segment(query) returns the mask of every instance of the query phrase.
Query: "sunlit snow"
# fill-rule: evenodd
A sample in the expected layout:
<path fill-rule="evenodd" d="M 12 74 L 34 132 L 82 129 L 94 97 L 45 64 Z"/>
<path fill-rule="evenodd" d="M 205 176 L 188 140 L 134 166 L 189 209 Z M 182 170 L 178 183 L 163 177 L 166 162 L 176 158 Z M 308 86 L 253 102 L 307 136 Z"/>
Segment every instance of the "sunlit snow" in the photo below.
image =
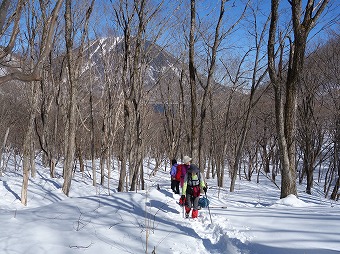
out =
<path fill-rule="evenodd" d="M 225 188 L 217 188 L 215 179 L 208 179 L 209 188 L 207 194 L 210 201 L 210 209 L 205 208 L 200 210 L 198 219 L 183 219 L 183 208 L 178 205 L 179 195 L 173 194 L 170 188 L 169 172 L 161 168 L 154 177 L 149 175 L 153 168 L 153 162 L 146 163 L 145 177 L 147 187 L 145 191 L 126 192 L 120 193 L 116 191 L 118 180 L 117 164 L 111 175 L 109 192 L 106 178 L 104 186 L 92 186 L 90 162 L 83 174 L 76 169 L 69 198 L 61 192 L 63 180 L 60 175 L 62 171 L 61 164 L 56 170 L 60 173 L 56 179 L 50 179 L 48 168 L 43 168 L 38 160 L 36 178 L 29 181 L 27 207 L 22 206 L 20 200 L 22 177 L 21 168 L 15 169 L 10 160 L 4 171 L 0 181 L 0 218 L 1 222 L 0 239 L 0 251 L 5 254 L 38 254 L 42 253 L 55 254 L 88 253 L 100 254 L 113 253 L 141 253 L 178 254 L 182 253 L 271 254 L 321 254 L 340 253 L 340 204 L 323 198 L 318 189 L 313 189 L 313 195 L 304 194 L 305 185 L 298 186 L 298 197 L 292 195 L 280 200 L 280 190 L 263 175 L 259 183 L 255 181 L 237 180 L 235 192 L 229 193 L 230 180 L 226 179 Z"/>

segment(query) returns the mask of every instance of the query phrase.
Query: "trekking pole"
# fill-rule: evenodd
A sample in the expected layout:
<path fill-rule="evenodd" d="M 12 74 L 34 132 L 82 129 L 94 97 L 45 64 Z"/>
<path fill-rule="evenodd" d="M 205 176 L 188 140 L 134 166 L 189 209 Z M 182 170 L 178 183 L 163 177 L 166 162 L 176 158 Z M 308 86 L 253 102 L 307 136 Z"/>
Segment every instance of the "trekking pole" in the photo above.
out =
<path fill-rule="evenodd" d="M 211 224 L 213 224 L 210 210 L 209 203 L 208 204 L 208 209 L 211 222 Z M 205 196 L 208 200 L 208 198 L 205 190 Z"/>
<path fill-rule="evenodd" d="M 185 218 L 185 201 L 181 199 L 181 203 L 182 201 L 181 206 L 183 207 L 182 211 L 183 215 L 183 218 Z"/>
<path fill-rule="evenodd" d="M 185 218 L 185 205 L 183 203 L 183 211 L 182 209 L 183 213 L 183 218 Z"/>

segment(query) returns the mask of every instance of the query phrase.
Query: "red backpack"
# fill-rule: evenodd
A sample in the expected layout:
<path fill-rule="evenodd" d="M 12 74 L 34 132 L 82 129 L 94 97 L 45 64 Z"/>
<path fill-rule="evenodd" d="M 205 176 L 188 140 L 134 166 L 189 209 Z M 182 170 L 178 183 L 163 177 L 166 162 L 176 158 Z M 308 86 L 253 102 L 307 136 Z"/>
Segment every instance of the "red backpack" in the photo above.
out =
<path fill-rule="evenodd" d="M 177 165 L 177 168 L 175 178 L 176 181 L 180 181 L 181 177 L 182 169 L 183 165 L 182 164 L 178 164 L 180 165 Z"/>

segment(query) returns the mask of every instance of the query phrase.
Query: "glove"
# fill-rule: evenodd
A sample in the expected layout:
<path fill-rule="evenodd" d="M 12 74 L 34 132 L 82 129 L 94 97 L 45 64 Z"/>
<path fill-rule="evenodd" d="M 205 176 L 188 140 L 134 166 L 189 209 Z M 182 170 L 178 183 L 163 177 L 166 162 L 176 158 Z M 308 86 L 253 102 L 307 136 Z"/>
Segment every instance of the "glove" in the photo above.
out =
<path fill-rule="evenodd" d="M 203 190 L 206 194 L 207 190 L 207 187 L 203 187 Z"/>
<path fill-rule="evenodd" d="M 185 195 L 181 195 L 181 199 L 184 203 L 185 201 Z"/>

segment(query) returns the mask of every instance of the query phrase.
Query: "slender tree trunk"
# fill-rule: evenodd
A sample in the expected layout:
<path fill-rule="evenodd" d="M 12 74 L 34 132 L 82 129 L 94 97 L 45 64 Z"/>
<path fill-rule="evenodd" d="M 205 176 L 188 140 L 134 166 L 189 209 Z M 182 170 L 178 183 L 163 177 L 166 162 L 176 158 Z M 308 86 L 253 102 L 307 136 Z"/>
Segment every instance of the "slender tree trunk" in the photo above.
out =
<path fill-rule="evenodd" d="M 208 75 L 206 85 L 203 87 L 204 89 L 201 106 L 200 122 L 198 140 L 198 150 L 199 168 L 204 171 L 205 166 L 202 162 L 203 160 L 203 156 L 202 151 L 203 153 L 204 132 L 206 116 L 206 112 L 208 108 L 208 104 L 210 96 L 211 90 L 211 85 L 215 71 L 216 65 L 216 58 L 218 47 L 221 43 L 220 30 L 222 23 L 225 10 L 224 7 L 226 1 L 221 1 L 219 16 L 216 26 L 215 31 L 213 45 L 211 49 L 211 57 L 210 55 L 211 60 L 208 67 Z"/>
<path fill-rule="evenodd" d="M 30 173 L 29 173 L 32 168 L 32 162 L 31 164 L 32 156 L 32 151 L 33 145 L 32 147 L 35 120 L 38 97 L 37 88 L 38 90 L 38 82 L 32 82 L 34 83 L 32 87 L 31 93 L 31 97 L 29 100 L 31 101 L 30 106 L 30 113 L 29 120 L 23 146 L 23 180 L 21 192 L 21 203 L 26 206 L 27 204 L 27 200 L 28 182 Z"/>
<path fill-rule="evenodd" d="M 67 138 L 65 144 L 65 158 L 63 171 L 64 173 L 64 183 L 62 189 L 65 195 L 69 195 L 73 173 L 75 148 L 76 120 L 76 116 L 75 112 L 76 106 L 76 95 L 75 72 L 73 56 L 73 40 L 72 36 L 73 22 L 71 18 L 71 4 L 72 0 L 66 0 L 65 5 L 65 36 L 66 46 L 67 54 L 66 52 L 67 64 L 67 73 L 69 88 L 69 100 L 67 116 L 67 127 L 68 125 L 67 134 Z"/>
<path fill-rule="evenodd" d="M 5 166 L 4 159 L 3 160 L 3 155 L 5 152 L 7 140 L 10 128 L 8 127 L 5 134 L 3 143 L 2 147 L 0 151 L 0 178 L 3 174 L 3 170 Z"/>
<path fill-rule="evenodd" d="M 191 155 L 194 161 L 199 161 L 199 142 L 197 120 L 197 94 L 196 90 L 197 90 L 196 78 L 195 57 L 195 42 L 196 20 L 196 0 L 191 0 L 191 16 L 190 23 L 189 46 L 189 76 L 190 80 L 191 98 Z"/>
<path fill-rule="evenodd" d="M 92 174 L 92 185 L 95 186 L 96 186 L 97 179 L 96 175 L 97 175 L 96 169 L 95 152 L 95 130 L 94 126 L 93 103 L 93 85 L 91 80 L 90 89 L 90 105 L 91 131 L 91 156 Z"/>
<path fill-rule="evenodd" d="M 334 148 L 334 153 L 333 158 L 334 164 L 334 168 L 337 173 L 337 178 L 336 183 L 334 187 L 331 195 L 331 199 L 333 200 L 337 200 L 339 196 L 340 180 L 340 115 L 337 116 L 336 124 Z"/>
<path fill-rule="evenodd" d="M 79 69 L 83 55 L 84 43 L 86 37 L 87 39 L 88 24 L 93 8 L 94 0 L 92 0 L 88 9 L 86 13 L 82 35 L 80 41 L 79 52 L 76 60 L 74 57 L 73 51 L 74 35 L 74 23 L 72 19 L 72 0 L 65 0 L 65 31 L 66 53 L 67 75 L 69 87 L 69 100 L 67 116 L 68 116 L 67 120 L 68 128 L 67 138 L 65 141 L 66 149 L 64 165 L 64 183 L 62 189 L 65 195 L 69 196 L 74 165 L 75 148 L 76 126 L 77 119 L 76 118 L 77 89 L 77 84 L 76 77 L 79 77 Z"/>
<path fill-rule="evenodd" d="M 34 178 L 36 177 L 36 173 L 35 158 L 35 143 L 33 138 L 33 134 L 32 136 L 30 152 L 30 163 L 31 173 L 31 177 Z M 34 131 L 33 132 L 34 134 Z"/>
<path fill-rule="evenodd" d="M 124 191 L 124 185 L 126 178 L 126 174 L 127 168 L 126 170 L 127 159 L 126 154 L 127 156 L 127 146 L 129 138 L 128 139 L 129 131 L 129 108 L 127 99 L 125 99 L 124 104 L 124 113 L 123 138 L 121 148 L 120 159 L 121 157 L 120 163 L 121 161 L 121 169 L 119 179 L 118 188 L 118 192 L 120 192 Z"/>

